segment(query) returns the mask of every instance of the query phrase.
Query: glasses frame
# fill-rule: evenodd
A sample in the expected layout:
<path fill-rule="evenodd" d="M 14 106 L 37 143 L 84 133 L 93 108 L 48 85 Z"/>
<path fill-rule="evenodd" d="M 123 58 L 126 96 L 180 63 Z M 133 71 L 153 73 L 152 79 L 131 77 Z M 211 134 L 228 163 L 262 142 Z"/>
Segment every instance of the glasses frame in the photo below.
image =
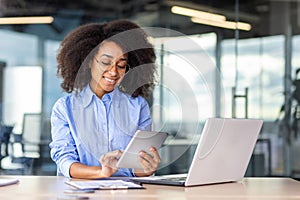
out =
<path fill-rule="evenodd" d="M 108 71 L 112 69 L 113 65 L 114 66 L 116 67 L 118 72 L 120 73 L 120 71 L 123 72 L 123 71 L 124 70 L 124 74 L 128 72 L 130 68 L 130 66 L 126 61 L 126 65 L 124 69 L 120 67 L 119 68 L 116 62 L 112 62 L 109 66 L 103 66 L 99 60 L 95 57 L 94 58 L 99 66 L 100 66 L 101 69 L 106 70 Z"/>

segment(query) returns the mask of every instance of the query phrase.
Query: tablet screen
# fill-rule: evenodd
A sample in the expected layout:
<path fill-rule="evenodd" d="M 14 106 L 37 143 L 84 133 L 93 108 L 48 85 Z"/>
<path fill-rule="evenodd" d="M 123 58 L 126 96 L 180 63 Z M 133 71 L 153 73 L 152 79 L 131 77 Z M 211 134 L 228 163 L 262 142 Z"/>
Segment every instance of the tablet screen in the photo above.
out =
<path fill-rule="evenodd" d="M 151 146 L 155 147 L 158 151 L 159 150 L 164 142 L 168 135 L 168 134 L 164 132 L 148 131 L 144 131 L 138 130 L 133 137 L 124 151 L 117 164 L 117 167 L 122 168 L 141 168 L 141 167 L 138 161 L 139 152 L 143 150 L 144 151 L 149 153 L 149 150 Z"/>

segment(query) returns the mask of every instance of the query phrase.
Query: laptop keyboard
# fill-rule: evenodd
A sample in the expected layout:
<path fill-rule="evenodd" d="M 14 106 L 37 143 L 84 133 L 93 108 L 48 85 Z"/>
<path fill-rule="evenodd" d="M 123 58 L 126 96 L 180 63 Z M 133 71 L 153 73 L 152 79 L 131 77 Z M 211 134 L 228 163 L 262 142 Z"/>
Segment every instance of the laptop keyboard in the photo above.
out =
<path fill-rule="evenodd" d="M 161 180 L 175 181 L 185 181 L 186 179 L 186 177 L 169 177 L 160 179 Z"/>

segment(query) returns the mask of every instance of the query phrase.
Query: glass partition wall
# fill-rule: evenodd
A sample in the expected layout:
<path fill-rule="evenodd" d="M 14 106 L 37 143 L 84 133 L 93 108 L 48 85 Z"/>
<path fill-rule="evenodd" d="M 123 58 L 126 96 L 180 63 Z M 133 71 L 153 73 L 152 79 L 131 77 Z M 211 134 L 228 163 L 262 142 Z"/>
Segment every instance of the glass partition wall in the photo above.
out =
<path fill-rule="evenodd" d="M 212 59 L 215 65 L 214 83 L 210 87 L 214 90 L 210 91 L 201 88 L 204 73 L 198 74 L 192 84 L 199 89 L 195 96 L 197 100 L 199 119 L 202 123 L 205 118 L 212 116 L 220 117 L 257 118 L 264 119 L 264 125 L 251 162 L 255 172 L 247 175 L 254 176 L 289 176 L 298 177 L 300 166 L 296 155 L 300 152 L 298 130 L 299 108 L 298 104 L 300 99 L 300 85 L 298 81 L 299 75 L 298 48 L 299 44 L 297 30 L 299 25 L 291 21 L 291 6 L 300 6 L 286 2 L 270 2 L 269 18 L 268 31 L 269 35 L 250 37 L 240 34 L 243 30 L 232 30 L 232 38 L 225 38 L 222 31 L 213 32 L 209 34 L 191 35 L 186 36 L 196 41 L 198 36 L 206 38 L 199 42 L 200 50 L 191 48 L 187 50 L 177 40 L 181 38 L 171 37 L 181 50 L 176 52 L 177 56 L 167 51 L 160 51 L 168 45 L 162 38 L 157 38 L 156 45 L 161 50 L 157 51 L 159 63 L 161 86 L 156 89 L 153 102 L 159 104 L 160 108 L 155 108 L 153 117 L 159 127 L 179 137 L 184 136 L 188 138 L 189 131 L 181 127 L 190 127 L 191 120 L 184 121 L 185 117 L 179 122 L 175 119 L 178 114 L 175 108 L 179 107 L 184 110 L 191 110 L 196 109 L 183 98 L 191 99 L 189 91 L 182 88 L 181 92 L 187 94 L 181 98 L 174 98 L 174 94 L 164 88 L 168 81 L 168 68 L 175 69 L 179 67 L 181 76 L 189 80 L 194 79 L 193 75 L 189 75 L 187 64 L 178 59 L 178 54 L 182 57 L 188 57 L 194 55 L 200 55 L 205 51 L 208 56 L 207 59 Z M 280 18 L 277 13 L 278 9 L 283 11 Z M 182 161 L 183 154 L 175 155 Z M 213 41 L 205 37 L 212 35 Z M 184 85 L 179 83 L 178 88 Z M 239 15 L 239 10 L 234 14 Z M 200 127 L 197 132 L 202 132 Z M 197 65 L 203 65 L 200 61 Z M 184 167 L 178 163 L 177 166 Z M 185 115 L 180 113 L 182 117 Z"/>

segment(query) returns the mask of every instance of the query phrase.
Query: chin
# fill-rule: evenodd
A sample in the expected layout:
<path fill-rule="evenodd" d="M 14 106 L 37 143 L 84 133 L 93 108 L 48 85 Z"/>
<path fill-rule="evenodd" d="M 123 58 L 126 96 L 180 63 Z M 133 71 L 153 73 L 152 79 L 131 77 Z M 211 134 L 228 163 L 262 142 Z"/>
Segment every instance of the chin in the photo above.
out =
<path fill-rule="evenodd" d="M 110 92 L 112 92 L 115 88 L 117 86 L 108 86 L 104 88 L 105 91 L 109 93 Z"/>

